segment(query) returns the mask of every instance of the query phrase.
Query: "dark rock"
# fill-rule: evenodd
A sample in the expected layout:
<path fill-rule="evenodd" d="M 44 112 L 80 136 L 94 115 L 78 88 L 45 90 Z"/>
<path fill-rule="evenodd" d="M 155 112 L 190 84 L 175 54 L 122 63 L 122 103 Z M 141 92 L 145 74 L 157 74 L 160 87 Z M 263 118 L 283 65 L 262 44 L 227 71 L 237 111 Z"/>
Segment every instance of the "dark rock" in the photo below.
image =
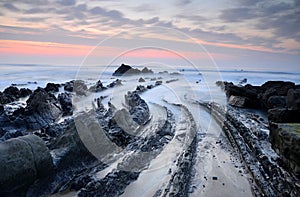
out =
<path fill-rule="evenodd" d="M 4 142 L 0 143 L 0 169 L 1 173 L 0 180 L 0 195 L 12 195 L 15 191 L 20 190 L 24 190 L 37 179 L 45 176 L 50 173 L 53 166 L 52 159 L 50 153 L 43 140 L 38 137 L 34 135 L 29 135 L 25 136 L 12 139 L 8 140 Z"/>
<path fill-rule="evenodd" d="M 126 94 L 125 96 L 125 100 L 126 104 L 128 104 L 130 110 L 129 111 L 132 116 L 133 120 L 139 124 L 139 125 L 143 125 L 144 124 L 149 120 L 150 116 L 149 108 L 146 102 L 135 92 L 128 92 L 127 96 Z"/>
<path fill-rule="evenodd" d="M 292 110 L 300 110 L 300 89 L 290 89 L 287 94 L 286 100 L 287 104 L 287 107 Z"/>
<path fill-rule="evenodd" d="M 60 107 L 59 109 L 57 100 L 54 95 L 45 91 L 44 89 L 40 88 L 39 88 L 34 91 L 26 102 L 27 102 L 27 106 L 26 106 L 24 114 L 24 118 L 27 123 L 27 124 L 28 129 L 39 129 L 48 125 L 48 124 L 52 123 L 60 116 L 61 112 Z"/>
<path fill-rule="evenodd" d="M 139 78 L 138 82 L 145 82 L 145 81 L 142 77 L 140 78 Z"/>
<path fill-rule="evenodd" d="M 140 93 L 145 91 L 148 89 L 144 86 L 140 85 L 136 87 L 136 91 Z"/>
<path fill-rule="evenodd" d="M 159 80 L 155 82 L 155 86 L 158 86 L 162 84 L 163 82 L 160 80 Z"/>
<path fill-rule="evenodd" d="M 99 92 L 105 89 L 106 89 L 106 86 L 105 88 L 100 80 L 98 80 L 95 85 L 91 86 L 89 89 L 89 91 L 94 92 Z"/>
<path fill-rule="evenodd" d="M 63 116 L 68 116 L 73 114 L 72 97 L 72 95 L 68 93 L 62 93 L 58 95 L 58 100 L 61 106 L 63 112 Z"/>
<path fill-rule="evenodd" d="M 300 123 L 300 118 L 299 120 L 300 115 L 300 111 L 296 110 L 290 110 L 283 108 L 276 108 L 268 110 L 268 118 L 269 122 L 284 123 Z"/>
<path fill-rule="evenodd" d="M 31 93 L 32 95 L 32 91 L 30 89 L 26 88 L 21 88 L 20 91 L 20 96 L 22 97 L 26 97 L 30 95 Z"/>
<path fill-rule="evenodd" d="M 300 124 L 298 123 L 285 123 L 281 124 L 271 123 L 270 126 L 270 141 L 272 145 L 272 148 L 278 153 L 285 164 L 291 169 L 292 169 L 296 176 L 300 177 Z"/>
<path fill-rule="evenodd" d="M 147 68 L 148 67 L 145 67 L 141 70 L 134 68 L 128 65 L 122 64 L 113 74 L 113 76 L 121 76 L 125 74 L 128 75 L 139 74 L 143 73 L 144 74 L 153 73 L 153 71 L 152 70 Z"/>
<path fill-rule="evenodd" d="M 273 96 L 269 97 L 269 98 L 267 102 L 267 108 L 271 109 L 274 108 L 285 108 L 286 106 L 286 97 L 284 96 Z"/>
<path fill-rule="evenodd" d="M 14 100 L 18 98 L 20 98 L 20 92 L 18 88 L 13 86 L 11 86 L 7 88 L 2 92 L 5 94 L 10 96 L 14 98 Z"/>
<path fill-rule="evenodd" d="M 140 74 L 141 72 L 140 70 L 132 68 L 132 67 L 128 65 L 122 64 L 113 74 L 113 76 L 121 76 L 125 74 Z"/>
<path fill-rule="evenodd" d="M 276 91 L 277 95 L 282 96 L 283 96 L 287 95 L 287 91 L 290 89 L 294 88 L 295 87 L 295 83 L 291 82 L 279 81 L 269 81 L 267 82 L 262 85 L 261 84 L 261 89 L 264 91 L 266 91 L 271 88 L 274 88 Z"/>
<path fill-rule="evenodd" d="M 15 100 L 13 98 L 1 92 L 0 93 L 0 104 L 5 104 L 13 102 Z"/>
<path fill-rule="evenodd" d="M 69 92 L 73 92 L 74 81 L 69 81 L 71 82 L 66 82 L 64 85 L 64 90 Z"/>
<path fill-rule="evenodd" d="M 51 83 L 47 83 L 46 87 L 44 89 L 48 92 L 58 92 L 59 90 L 60 85 L 59 84 Z"/>
<path fill-rule="evenodd" d="M 110 88 L 117 86 L 122 85 L 122 81 L 118 79 L 116 79 L 116 80 L 109 84 L 107 87 Z"/>

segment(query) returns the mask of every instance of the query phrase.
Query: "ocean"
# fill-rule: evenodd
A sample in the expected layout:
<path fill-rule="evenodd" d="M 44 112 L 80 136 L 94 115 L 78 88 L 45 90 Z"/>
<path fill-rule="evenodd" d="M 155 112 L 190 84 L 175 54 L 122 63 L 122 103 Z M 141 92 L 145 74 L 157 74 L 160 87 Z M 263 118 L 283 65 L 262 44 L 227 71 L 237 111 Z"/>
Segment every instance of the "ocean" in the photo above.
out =
<path fill-rule="evenodd" d="M 107 67 L 103 66 L 67 66 L 47 65 L 25 64 L 0 64 L 0 91 L 2 91 L 13 83 L 19 87 L 24 87 L 34 89 L 38 86 L 43 87 L 49 82 L 58 83 L 63 83 L 75 79 L 80 79 L 84 80 L 88 83 L 92 83 L 100 79 L 102 81 L 109 83 L 112 79 L 112 74 L 118 66 L 111 66 Z M 182 67 L 174 68 L 170 71 L 170 68 L 165 68 L 157 66 L 158 67 L 150 67 L 154 72 L 158 72 L 166 70 L 171 72 L 178 72 L 184 75 L 189 82 L 214 82 L 219 80 L 230 81 L 234 83 L 238 83 L 244 79 L 247 79 L 247 83 L 254 85 L 260 85 L 267 81 L 274 80 L 291 81 L 300 84 L 300 73 L 298 72 L 267 71 L 243 70 L 204 70 L 202 69 Z"/>

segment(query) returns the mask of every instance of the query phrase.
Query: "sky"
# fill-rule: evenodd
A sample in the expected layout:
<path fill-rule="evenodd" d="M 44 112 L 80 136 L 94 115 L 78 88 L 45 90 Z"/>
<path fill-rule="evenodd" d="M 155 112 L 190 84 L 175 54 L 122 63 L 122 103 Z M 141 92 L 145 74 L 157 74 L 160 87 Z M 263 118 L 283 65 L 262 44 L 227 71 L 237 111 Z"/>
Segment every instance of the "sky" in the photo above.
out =
<path fill-rule="evenodd" d="M 74 65 L 87 64 L 96 65 L 119 64 L 123 62 L 130 64 L 146 64 L 150 62 L 185 66 L 193 63 L 207 69 L 211 65 L 216 65 L 221 69 L 267 70 L 292 71 L 300 71 L 300 0 L 213 0 L 208 1 L 200 0 L 163 0 L 141 1 L 131 0 L 124 1 L 106 0 L 0 0 L 0 64 L 36 64 L 59 65 Z"/>

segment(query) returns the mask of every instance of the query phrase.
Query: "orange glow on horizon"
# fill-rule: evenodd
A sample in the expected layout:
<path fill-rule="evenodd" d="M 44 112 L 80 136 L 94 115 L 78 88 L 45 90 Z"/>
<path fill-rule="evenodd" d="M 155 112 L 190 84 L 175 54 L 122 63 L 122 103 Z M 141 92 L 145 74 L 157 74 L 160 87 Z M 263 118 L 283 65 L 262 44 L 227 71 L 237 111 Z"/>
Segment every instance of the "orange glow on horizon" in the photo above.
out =
<path fill-rule="evenodd" d="M 0 51 L 2 54 L 13 55 L 26 55 L 47 56 L 85 56 L 92 48 L 92 46 L 81 45 L 67 44 L 56 43 L 48 42 L 40 42 L 26 41 L 4 40 L 0 40 Z"/>

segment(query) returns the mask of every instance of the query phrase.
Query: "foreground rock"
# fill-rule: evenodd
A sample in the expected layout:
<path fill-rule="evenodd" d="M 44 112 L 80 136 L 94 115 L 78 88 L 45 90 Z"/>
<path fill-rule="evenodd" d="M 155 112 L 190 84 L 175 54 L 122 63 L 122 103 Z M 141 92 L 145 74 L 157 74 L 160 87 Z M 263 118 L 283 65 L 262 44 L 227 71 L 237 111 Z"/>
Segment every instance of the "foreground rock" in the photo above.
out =
<path fill-rule="evenodd" d="M 4 142 L 0 143 L 0 174 L 1 172 L 0 181 L 0 195 L 10 195 L 24 192 L 29 185 L 33 183 L 36 179 L 44 177 L 50 174 L 53 167 L 52 157 L 51 156 L 49 150 L 42 139 L 34 135 L 28 135 L 8 140 Z"/>
<path fill-rule="evenodd" d="M 128 65 L 122 64 L 113 74 L 113 76 L 121 76 L 125 74 L 128 75 L 137 74 L 141 74 L 141 73 L 145 74 L 149 73 L 153 73 L 154 72 L 150 69 L 149 69 L 146 67 L 141 70 L 134 68 Z"/>
<path fill-rule="evenodd" d="M 271 127 L 270 132 L 270 141 L 272 144 L 273 149 L 280 155 L 285 164 L 291 169 L 292 169 L 298 178 L 300 178 L 300 124 L 298 123 L 281 123 L 277 124 L 275 123 L 271 123 L 270 126 Z"/>
<path fill-rule="evenodd" d="M 300 146 L 299 148 L 300 140 L 299 124 L 300 122 L 300 92 L 299 85 L 295 85 L 295 83 L 282 81 L 269 81 L 260 86 L 252 86 L 248 84 L 244 86 L 237 86 L 232 83 L 224 82 L 217 82 L 217 84 L 223 88 L 229 100 L 230 105 L 243 108 L 253 108 L 265 110 L 268 112 L 268 117 L 270 132 L 269 136 L 272 147 L 280 157 L 285 167 L 299 177 L 300 167 Z"/>
<path fill-rule="evenodd" d="M 11 86 L 7 88 L 2 92 L 0 92 L 0 105 L 3 104 L 11 103 L 11 102 L 15 101 L 20 98 L 28 96 L 33 92 L 30 89 L 26 88 L 21 88 L 20 91 L 17 87 Z"/>

